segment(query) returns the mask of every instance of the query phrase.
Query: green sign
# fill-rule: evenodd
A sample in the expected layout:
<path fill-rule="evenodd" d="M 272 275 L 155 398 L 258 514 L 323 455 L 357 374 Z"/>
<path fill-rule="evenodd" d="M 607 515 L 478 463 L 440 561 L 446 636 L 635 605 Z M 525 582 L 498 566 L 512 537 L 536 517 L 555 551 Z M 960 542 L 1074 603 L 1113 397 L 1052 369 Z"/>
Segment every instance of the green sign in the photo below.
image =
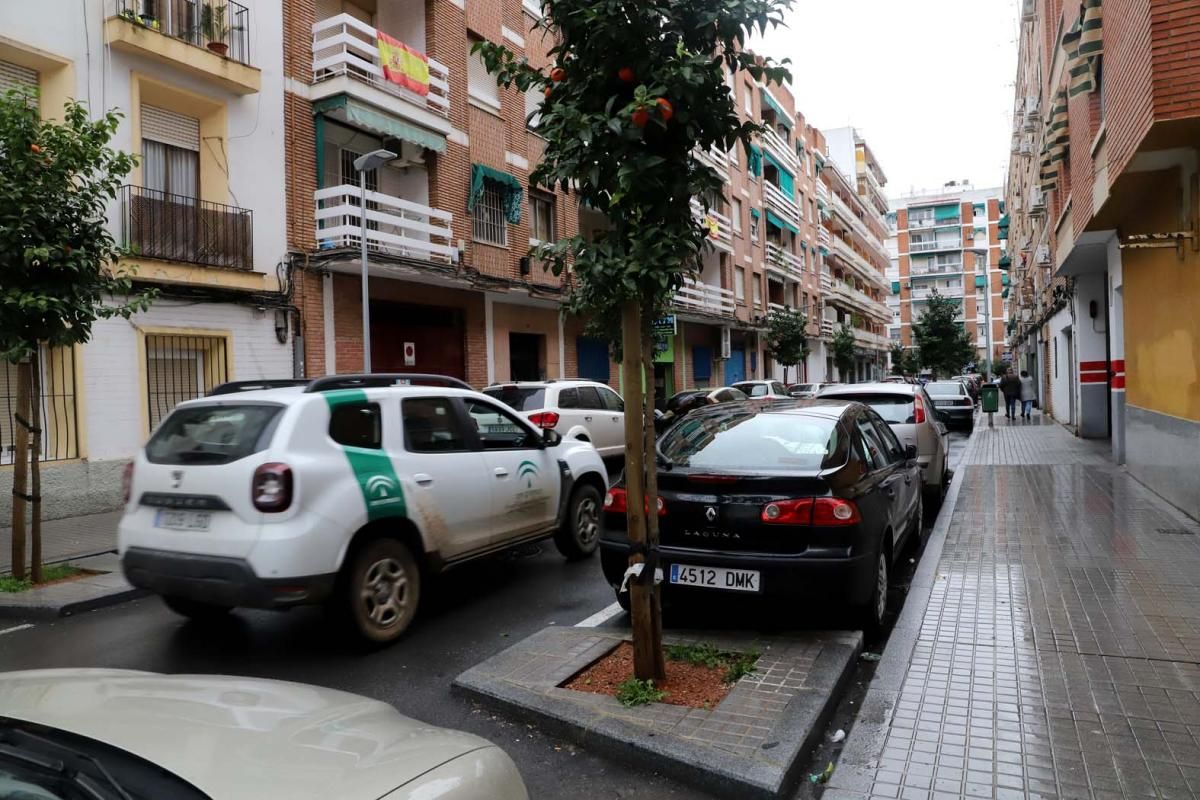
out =
<path fill-rule="evenodd" d="M 655 335 L 655 350 L 654 361 L 657 363 L 674 363 L 674 336 L 670 335 Z"/>
<path fill-rule="evenodd" d="M 402 487 L 390 458 L 384 450 L 343 445 L 343 450 L 359 485 L 369 520 L 397 516 L 406 517 L 406 503 Z M 343 390 L 325 393 L 325 398 L 331 411 L 342 406 L 353 405 L 365 406 L 368 402 L 365 392 L 358 390 Z"/>

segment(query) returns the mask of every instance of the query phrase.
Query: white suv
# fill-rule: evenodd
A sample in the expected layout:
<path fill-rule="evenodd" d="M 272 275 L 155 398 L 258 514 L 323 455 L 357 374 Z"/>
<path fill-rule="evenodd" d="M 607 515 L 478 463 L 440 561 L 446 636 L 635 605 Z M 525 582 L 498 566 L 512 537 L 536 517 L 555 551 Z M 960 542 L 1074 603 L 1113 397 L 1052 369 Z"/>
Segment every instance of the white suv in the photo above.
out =
<path fill-rule="evenodd" d="M 618 456 L 624 454 L 624 406 L 622 398 L 605 384 L 586 380 L 550 380 L 544 381 L 495 384 L 484 389 L 485 394 L 509 405 L 539 427 L 556 431 L 565 438 L 591 442 L 603 458 Z"/>
<path fill-rule="evenodd" d="M 180 404 L 151 437 L 127 472 L 125 512 L 119 526 L 119 552 L 128 582 L 161 595 L 171 609 L 193 618 L 215 617 L 235 607 L 280 608 L 325 601 L 340 611 L 365 640 L 384 644 L 400 636 L 416 614 L 422 579 L 474 558 L 551 536 L 567 558 L 582 558 L 596 551 L 606 471 L 594 447 L 538 429 L 503 405 L 457 381 L 438 376 L 366 375 L 221 386 L 209 397 Z"/>

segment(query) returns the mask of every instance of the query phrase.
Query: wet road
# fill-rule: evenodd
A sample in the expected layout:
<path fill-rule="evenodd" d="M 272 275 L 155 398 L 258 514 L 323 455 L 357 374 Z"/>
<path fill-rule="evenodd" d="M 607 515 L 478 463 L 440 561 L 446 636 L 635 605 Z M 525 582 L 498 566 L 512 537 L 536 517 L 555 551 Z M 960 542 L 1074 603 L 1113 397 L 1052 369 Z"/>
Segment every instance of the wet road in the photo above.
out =
<path fill-rule="evenodd" d="M 226 626 L 210 630 L 184 621 L 151 598 L 0 635 L 0 671 L 55 667 L 108 667 L 172 673 L 238 674 L 310 683 L 358 693 L 391 703 L 402 713 L 427 722 L 477 733 L 501 745 L 516 761 L 534 798 L 705 798 L 709 796 L 662 777 L 633 770 L 540 733 L 536 728 L 497 717 L 450 692 L 450 683 L 457 674 L 547 625 L 574 625 L 611 606 L 614 596 L 601 575 L 597 559 L 566 564 L 549 543 L 459 569 L 433 584 L 416 623 L 401 643 L 370 654 L 352 650 L 316 609 L 300 609 L 284 614 L 240 610 Z M 869 679 L 872 666 L 864 662 L 831 728 L 848 726 L 854 711 L 853 697 Z M 830 627 L 831 618 L 815 609 L 798 622 L 802 627 Z M 897 612 L 912 565 L 906 564 L 908 571 L 897 575 L 893 606 Z M 956 464 L 966 438 L 954 433 L 951 464 Z M 762 624 L 791 627 L 797 620 L 773 615 Z M 822 767 L 832 753 L 822 747 L 812 761 Z M 600 624 L 626 625 L 626 615 L 618 614 Z M 712 624 L 745 624 L 743 620 L 705 619 Z M 806 784 L 798 796 L 810 797 L 813 789 Z M 1 630 L 17 625 L 6 621 Z"/>

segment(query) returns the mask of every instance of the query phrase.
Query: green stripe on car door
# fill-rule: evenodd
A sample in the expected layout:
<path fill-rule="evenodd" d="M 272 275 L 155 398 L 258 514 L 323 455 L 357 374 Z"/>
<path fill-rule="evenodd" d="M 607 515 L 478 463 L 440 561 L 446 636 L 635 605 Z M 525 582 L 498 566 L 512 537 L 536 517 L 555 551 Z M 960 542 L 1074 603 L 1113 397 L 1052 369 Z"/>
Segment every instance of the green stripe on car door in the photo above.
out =
<path fill-rule="evenodd" d="M 384 450 L 341 445 L 359 485 L 369 520 L 407 515 L 403 488 L 390 458 Z M 341 390 L 324 393 L 331 412 L 341 406 L 366 404 L 368 400 L 363 390 Z"/>

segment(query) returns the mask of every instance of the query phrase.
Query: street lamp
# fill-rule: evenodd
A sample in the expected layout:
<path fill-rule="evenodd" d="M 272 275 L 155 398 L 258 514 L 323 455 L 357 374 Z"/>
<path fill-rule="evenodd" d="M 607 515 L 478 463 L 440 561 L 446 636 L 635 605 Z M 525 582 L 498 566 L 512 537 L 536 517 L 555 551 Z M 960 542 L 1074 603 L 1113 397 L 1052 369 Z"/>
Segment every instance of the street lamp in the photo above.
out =
<path fill-rule="evenodd" d="M 360 218 L 361 228 L 360 238 L 361 250 L 361 309 L 363 332 L 363 366 L 365 374 L 372 372 L 369 299 L 368 258 L 367 233 L 368 232 L 366 173 L 374 170 L 397 157 L 397 153 L 384 149 L 378 149 L 354 159 L 353 165 L 358 174 L 361 193 Z"/>

